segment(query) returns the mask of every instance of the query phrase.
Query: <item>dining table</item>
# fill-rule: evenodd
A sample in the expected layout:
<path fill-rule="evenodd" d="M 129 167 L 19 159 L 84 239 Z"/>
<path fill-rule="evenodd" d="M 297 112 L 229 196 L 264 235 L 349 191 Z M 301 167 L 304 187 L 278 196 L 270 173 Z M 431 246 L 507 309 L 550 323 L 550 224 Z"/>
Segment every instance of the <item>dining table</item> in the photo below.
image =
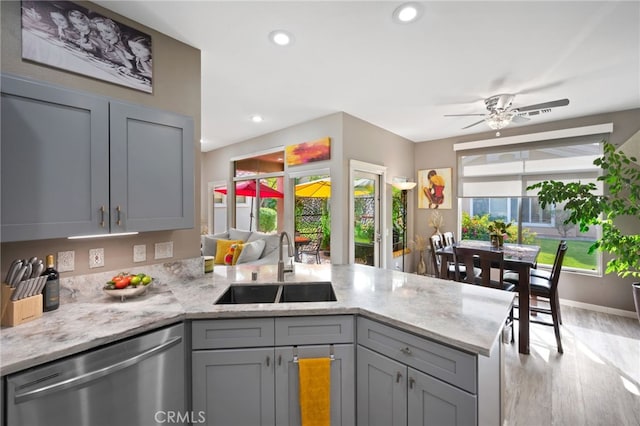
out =
<path fill-rule="evenodd" d="M 467 240 L 462 240 L 450 245 L 436 250 L 436 254 L 441 256 L 441 265 L 440 277 L 447 277 L 447 264 L 454 261 L 454 246 L 459 247 L 473 248 L 478 250 L 495 251 L 500 251 L 504 253 L 504 268 L 519 273 L 519 279 L 517 289 L 518 294 L 519 332 L 518 338 L 519 352 L 523 354 L 530 354 L 530 340 L 529 336 L 530 320 L 529 314 L 530 310 L 530 269 L 536 265 L 536 260 L 540 250 L 540 246 L 519 244 L 507 243 L 500 247 L 496 247 L 489 241 Z"/>

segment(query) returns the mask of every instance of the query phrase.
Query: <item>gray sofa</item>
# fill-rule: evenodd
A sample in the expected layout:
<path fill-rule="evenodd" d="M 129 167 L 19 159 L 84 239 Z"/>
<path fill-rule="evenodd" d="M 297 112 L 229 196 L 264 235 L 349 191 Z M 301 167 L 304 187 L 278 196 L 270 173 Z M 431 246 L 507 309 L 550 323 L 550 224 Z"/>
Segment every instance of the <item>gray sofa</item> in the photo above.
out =
<path fill-rule="evenodd" d="M 278 249 L 280 234 L 267 234 L 255 231 L 248 231 L 231 228 L 227 231 L 219 234 L 201 235 L 201 241 L 202 255 L 209 256 L 216 256 L 218 240 L 240 240 L 245 243 L 253 243 L 259 240 L 264 240 L 264 247 L 258 256 L 255 246 L 252 250 L 248 250 L 245 256 L 246 245 L 237 262 L 239 264 L 251 264 L 255 265 L 270 264 L 277 265 L 279 253 Z M 288 247 L 284 244 L 283 249 L 283 259 L 285 263 L 289 263 L 290 259 L 287 254 Z M 263 243 L 256 243 L 257 250 Z"/>

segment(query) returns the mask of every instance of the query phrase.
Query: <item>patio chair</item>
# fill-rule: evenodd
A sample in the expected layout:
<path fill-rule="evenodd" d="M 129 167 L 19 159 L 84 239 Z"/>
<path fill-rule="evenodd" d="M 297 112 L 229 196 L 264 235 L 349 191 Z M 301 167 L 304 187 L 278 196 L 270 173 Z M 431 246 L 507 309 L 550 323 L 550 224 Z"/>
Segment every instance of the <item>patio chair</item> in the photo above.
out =
<path fill-rule="evenodd" d="M 320 264 L 320 249 L 324 235 L 322 231 L 319 231 L 315 236 L 315 237 L 304 243 L 297 246 L 297 250 L 296 250 L 298 258 L 301 260 L 301 255 L 310 255 L 315 256 L 315 260 L 317 264 Z"/>

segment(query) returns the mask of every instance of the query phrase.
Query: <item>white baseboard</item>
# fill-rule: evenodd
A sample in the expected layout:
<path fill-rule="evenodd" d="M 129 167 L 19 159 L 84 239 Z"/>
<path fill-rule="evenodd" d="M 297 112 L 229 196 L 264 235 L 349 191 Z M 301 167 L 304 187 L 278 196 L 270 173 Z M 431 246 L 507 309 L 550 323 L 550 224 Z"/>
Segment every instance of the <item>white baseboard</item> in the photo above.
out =
<path fill-rule="evenodd" d="M 633 318 L 637 318 L 637 315 L 635 311 L 630 311 L 613 308 L 599 305 L 591 304 L 564 299 L 560 299 L 560 304 L 564 305 L 584 309 L 610 314 L 627 317 Z"/>

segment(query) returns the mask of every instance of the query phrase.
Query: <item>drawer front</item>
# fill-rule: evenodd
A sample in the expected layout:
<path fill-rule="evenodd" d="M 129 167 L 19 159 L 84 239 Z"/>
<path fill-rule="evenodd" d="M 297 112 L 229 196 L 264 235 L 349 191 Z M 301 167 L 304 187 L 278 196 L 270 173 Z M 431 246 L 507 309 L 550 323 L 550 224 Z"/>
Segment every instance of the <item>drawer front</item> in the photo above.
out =
<path fill-rule="evenodd" d="M 357 318 L 357 339 L 359 344 L 369 348 L 453 385 L 475 394 L 477 387 L 477 378 L 476 357 L 432 341 L 362 317 Z"/>
<path fill-rule="evenodd" d="M 338 343 L 352 343 L 354 340 L 354 317 L 351 315 L 337 315 L 335 316 L 284 317 L 275 318 L 275 337 L 276 345 L 296 345 Z"/>
<path fill-rule="evenodd" d="M 274 346 L 274 322 L 273 318 L 249 318 L 245 319 L 232 319 L 210 320 L 192 321 L 192 349 L 202 349 L 235 348 L 250 347 Z"/>

